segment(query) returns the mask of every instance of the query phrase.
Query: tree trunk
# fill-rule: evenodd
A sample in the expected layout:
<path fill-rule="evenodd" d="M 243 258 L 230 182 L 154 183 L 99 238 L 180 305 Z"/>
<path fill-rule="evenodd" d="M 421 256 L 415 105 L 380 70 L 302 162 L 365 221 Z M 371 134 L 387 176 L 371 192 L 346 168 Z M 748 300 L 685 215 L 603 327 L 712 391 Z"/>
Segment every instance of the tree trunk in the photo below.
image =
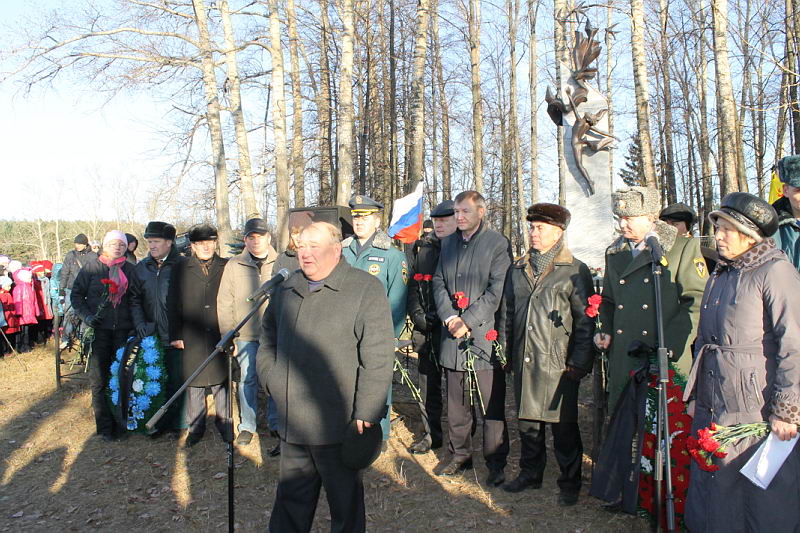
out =
<path fill-rule="evenodd" d="M 608 30 L 613 26 L 613 18 L 614 6 L 612 2 L 609 2 L 606 8 L 606 26 L 607 30 L 605 34 L 606 58 L 606 97 L 608 109 L 607 118 L 608 116 L 608 132 L 613 135 L 614 131 L 614 116 L 613 95 L 612 86 L 613 88 L 612 77 L 613 73 L 612 66 L 612 49 L 614 40 L 614 36 L 612 32 Z M 613 190 L 614 158 L 614 150 L 608 150 L 608 175 L 611 186 L 609 190 Z"/>
<path fill-rule="evenodd" d="M 319 205 L 327 205 L 335 200 L 331 190 L 331 179 L 333 172 L 332 112 L 331 99 L 332 92 L 331 87 L 331 75 L 328 57 L 330 24 L 328 14 L 328 0 L 320 0 L 321 34 L 320 67 L 320 91 L 318 97 L 317 107 L 318 119 L 320 123 L 319 137 L 320 153 L 319 186 Z"/>
<path fill-rule="evenodd" d="M 648 78 L 644 45 L 644 13 L 643 0 L 631 0 L 631 44 L 632 60 L 634 71 L 634 81 L 638 137 L 640 143 L 645 185 L 651 187 L 657 186 L 653 154 L 653 149 L 650 131 L 650 115 L 648 85 Z"/>
<path fill-rule="evenodd" d="M 247 129 L 241 99 L 240 81 L 236 56 L 236 47 L 233 26 L 231 20 L 228 0 L 220 0 L 218 6 L 222 20 L 225 48 L 225 57 L 231 116 L 234 124 L 238 157 L 240 186 L 244 207 L 245 220 L 261 216 L 257 207 L 253 182 Z"/>
<path fill-rule="evenodd" d="M 481 0 L 469 0 L 469 13 L 468 17 L 469 27 L 469 40 L 471 71 L 472 117 L 472 129 L 473 137 L 472 141 L 473 163 L 473 180 L 475 189 L 482 194 L 484 189 L 483 180 L 483 122 L 480 63 L 481 4 Z"/>
<path fill-rule="evenodd" d="M 228 181 L 220 111 L 220 105 L 211 42 L 209 37 L 207 12 L 204 0 L 192 0 L 196 23 L 198 28 L 198 40 L 203 78 L 203 86 L 206 102 L 206 118 L 210 134 L 215 180 L 215 209 L 222 256 L 228 256 L 226 244 L 232 241 L 233 234 L 230 219 Z"/>
<path fill-rule="evenodd" d="M 386 205 L 389 205 L 395 199 L 395 185 L 399 179 L 399 172 L 397 138 L 397 124 L 398 120 L 396 96 L 397 92 L 397 71 L 395 49 L 395 19 L 396 17 L 394 0 L 389 0 L 390 19 L 389 30 L 389 134 L 389 172 L 386 195 L 387 200 Z"/>
<path fill-rule="evenodd" d="M 442 135 L 441 144 L 442 142 L 441 156 L 442 166 L 441 170 L 442 178 L 442 200 L 452 199 L 451 176 L 449 116 L 449 106 L 443 74 L 443 70 L 441 56 L 441 45 L 439 37 L 439 26 L 438 3 L 437 1 L 437 8 L 433 10 L 433 32 L 436 76 L 436 80 L 433 83 L 438 87 L 439 108 L 441 115 Z"/>
<path fill-rule="evenodd" d="M 793 60 L 789 62 L 790 68 L 794 73 L 793 77 L 794 81 L 790 86 L 792 90 L 791 109 L 792 126 L 794 147 L 793 145 L 793 154 L 800 154 L 800 97 L 798 97 L 798 77 L 797 72 L 800 72 L 800 55 L 798 52 L 798 43 L 800 43 L 800 37 L 797 32 L 800 32 L 800 13 L 798 10 L 797 0 L 789 0 L 791 13 L 791 17 L 787 17 L 787 21 L 791 21 L 790 30 L 786 32 L 787 39 L 793 42 L 792 47 L 794 54 Z"/>
<path fill-rule="evenodd" d="M 700 35 L 694 63 L 696 70 L 699 124 L 700 129 L 699 142 L 699 148 L 701 167 L 701 181 L 703 197 L 703 203 L 701 217 L 701 235 L 711 235 L 712 227 L 707 218 L 708 214 L 713 210 L 713 181 L 711 173 L 711 146 L 708 126 L 707 77 L 707 68 L 706 53 L 708 46 L 706 35 L 706 18 L 704 0 L 697 1 L 698 10 L 695 18 L 695 23 Z"/>
<path fill-rule="evenodd" d="M 414 52 L 412 86 L 411 91 L 411 148 L 410 167 L 408 173 L 409 178 L 406 184 L 406 192 L 412 192 L 423 175 L 424 155 L 424 85 L 425 63 L 427 47 L 427 39 L 430 11 L 430 0 L 418 0 L 417 9 L 417 21 Z"/>
<path fill-rule="evenodd" d="M 668 11 L 667 0 L 659 0 L 660 30 L 660 41 L 661 51 L 660 55 L 663 91 L 664 126 L 663 132 L 664 138 L 664 168 L 662 169 L 667 192 L 667 204 L 677 203 L 677 189 L 675 173 L 675 161 L 673 144 L 671 83 L 669 70 L 671 58 L 668 31 Z"/>
<path fill-rule="evenodd" d="M 717 82 L 717 100 L 719 104 L 719 134 L 721 138 L 722 150 L 720 156 L 725 194 L 738 190 L 739 186 L 738 175 L 736 136 L 736 116 L 728 52 L 727 37 L 727 27 L 728 5 L 727 0 L 711 0 L 714 43 L 715 70 Z"/>
<path fill-rule="evenodd" d="M 561 65 L 567 62 L 566 37 L 565 34 L 565 19 L 567 11 L 567 5 L 566 0 L 554 0 L 554 40 L 556 64 L 556 90 L 557 94 L 562 95 L 563 82 L 562 78 Z M 558 169 L 558 203 L 563 206 L 566 205 L 566 187 L 567 165 L 564 148 L 564 126 L 558 125 L 556 129 L 557 133 L 556 141 L 557 147 Z"/>
<path fill-rule="evenodd" d="M 528 233 L 525 229 L 527 209 L 526 198 L 523 176 L 523 168 L 517 114 L 517 105 L 518 99 L 517 95 L 516 62 L 517 64 L 516 49 L 519 4 L 519 0 L 506 0 L 506 6 L 509 29 L 509 58 L 510 62 L 509 69 L 509 107 L 510 149 L 514 151 L 513 165 L 515 172 L 517 194 L 518 226 L 526 251 L 529 243 Z M 511 218 L 513 228 L 513 215 Z"/>
<path fill-rule="evenodd" d="M 280 21 L 278 11 L 278 0 L 270 0 L 270 50 L 272 67 L 271 90 L 274 100 L 273 112 L 272 113 L 275 149 L 276 209 L 276 225 L 278 249 L 283 251 L 288 239 L 288 232 L 286 227 L 289 204 L 289 175 L 286 133 L 285 88 L 283 61 L 283 52 L 280 39 L 281 35 Z"/>
<path fill-rule="evenodd" d="M 341 18 L 344 30 L 342 35 L 339 92 L 338 141 L 337 205 L 347 206 L 350 200 L 353 180 L 354 151 L 354 113 L 352 89 L 355 33 L 354 24 L 353 0 L 342 0 L 341 7 Z"/>
<path fill-rule="evenodd" d="M 530 195 L 531 204 L 537 203 L 539 199 L 538 164 L 538 104 L 537 88 L 538 82 L 538 62 L 536 28 L 539 4 L 537 0 L 528 0 L 527 7 L 529 26 L 529 81 L 530 103 Z M 527 243 L 527 232 L 525 228 L 525 217 L 521 222 Z"/>
<path fill-rule="evenodd" d="M 293 111 L 292 124 L 293 128 L 292 141 L 292 152 L 291 157 L 294 188 L 295 207 L 305 207 L 305 186 L 304 175 L 305 167 L 303 149 L 302 90 L 301 81 L 298 38 L 295 5 L 294 0 L 287 0 L 286 7 L 287 15 L 291 72 L 291 78 L 293 101 Z"/>

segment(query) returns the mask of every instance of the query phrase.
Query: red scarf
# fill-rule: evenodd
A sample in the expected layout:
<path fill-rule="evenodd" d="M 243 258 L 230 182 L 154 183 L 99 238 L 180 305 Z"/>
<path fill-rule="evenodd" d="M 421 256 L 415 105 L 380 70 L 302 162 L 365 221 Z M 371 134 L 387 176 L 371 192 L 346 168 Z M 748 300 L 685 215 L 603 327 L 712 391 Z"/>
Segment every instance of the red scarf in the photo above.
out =
<path fill-rule="evenodd" d="M 109 267 L 109 278 L 116 284 L 117 288 L 116 292 L 109 292 L 110 301 L 113 307 L 117 307 L 121 301 L 128 287 L 128 280 L 121 266 L 127 261 L 124 255 L 116 259 L 111 259 L 101 254 L 98 258 L 100 262 Z"/>

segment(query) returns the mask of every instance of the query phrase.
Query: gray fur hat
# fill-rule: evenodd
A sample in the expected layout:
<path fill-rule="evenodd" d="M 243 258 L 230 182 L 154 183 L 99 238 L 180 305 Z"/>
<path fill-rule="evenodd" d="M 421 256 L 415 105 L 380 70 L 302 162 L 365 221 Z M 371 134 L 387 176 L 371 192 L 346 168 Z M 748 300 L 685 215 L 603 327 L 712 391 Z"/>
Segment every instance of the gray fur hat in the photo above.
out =
<path fill-rule="evenodd" d="M 656 188 L 633 186 L 626 189 L 620 189 L 612 194 L 612 210 L 615 216 L 620 217 L 647 215 L 657 215 L 661 209 L 661 205 L 660 196 Z"/>
<path fill-rule="evenodd" d="M 796 188 L 800 188 L 800 155 L 791 155 L 782 158 L 778 163 L 779 177 L 781 182 Z"/>

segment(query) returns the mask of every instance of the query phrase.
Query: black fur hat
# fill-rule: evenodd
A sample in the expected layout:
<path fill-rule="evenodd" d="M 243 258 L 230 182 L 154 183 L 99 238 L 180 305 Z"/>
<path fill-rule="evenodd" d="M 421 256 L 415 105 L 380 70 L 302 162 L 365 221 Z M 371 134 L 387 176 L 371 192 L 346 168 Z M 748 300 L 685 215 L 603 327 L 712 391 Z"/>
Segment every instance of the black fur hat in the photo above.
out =
<path fill-rule="evenodd" d="M 527 221 L 532 222 L 538 221 L 553 225 L 565 230 L 569 224 L 571 219 L 571 214 L 567 209 L 557 204 L 545 203 L 538 203 L 528 207 Z"/>
<path fill-rule="evenodd" d="M 715 224 L 717 218 L 722 218 L 727 220 L 736 227 L 739 231 L 752 237 L 757 241 L 771 236 L 778 230 L 778 216 L 776 210 L 766 201 L 754 195 L 743 192 L 733 192 L 728 194 L 722 199 L 720 209 L 709 214 L 709 219 Z"/>
<path fill-rule="evenodd" d="M 168 223 L 159 221 L 152 221 L 147 224 L 144 234 L 144 238 L 160 238 L 174 241 L 176 236 L 176 228 L 172 225 Z"/>
<path fill-rule="evenodd" d="M 190 242 L 217 240 L 218 236 L 217 228 L 209 224 L 198 224 L 191 227 L 188 232 L 188 238 Z"/>

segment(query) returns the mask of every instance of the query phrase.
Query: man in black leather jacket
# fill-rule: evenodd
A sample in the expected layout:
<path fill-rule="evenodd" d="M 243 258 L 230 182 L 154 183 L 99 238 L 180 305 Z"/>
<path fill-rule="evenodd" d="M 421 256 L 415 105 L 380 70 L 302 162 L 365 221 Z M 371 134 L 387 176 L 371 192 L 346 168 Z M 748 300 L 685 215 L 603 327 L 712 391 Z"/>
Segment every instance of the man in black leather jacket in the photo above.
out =
<path fill-rule="evenodd" d="M 426 413 L 423 417 L 424 435 L 409 447 L 411 454 L 422 454 L 442 446 L 442 372 L 438 357 L 440 333 L 432 291 L 432 277 L 438 263 L 441 247 L 441 240 L 454 232 L 456 227 L 452 200 L 445 200 L 434 208 L 430 213 L 434 231 L 426 234 L 418 241 L 420 244 L 412 262 L 407 295 L 407 309 L 414 325 L 412 339 L 419 358 L 419 385 Z"/>
<path fill-rule="evenodd" d="M 141 282 L 142 288 L 140 294 L 132 300 L 131 309 L 139 337 L 157 334 L 165 353 L 165 365 L 167 369 L 168 377 L 166 394 L 168 398 L 181 386 L 181 351 L 169 345 L 168 297 L 170 297 L 170 285 L 173 273 L 184 260 L 173 245 L 176 234 L 175 227 L 165 222 L 153 221 L 147 224 L 144 234 L 150 253 L 136 265 L 136 272 Z M 175 431 L 185 429 L 186 425 L 183 414 L 184 407 L 182 398 L 173 404 L 159 423 L 159 430 Z"/>

